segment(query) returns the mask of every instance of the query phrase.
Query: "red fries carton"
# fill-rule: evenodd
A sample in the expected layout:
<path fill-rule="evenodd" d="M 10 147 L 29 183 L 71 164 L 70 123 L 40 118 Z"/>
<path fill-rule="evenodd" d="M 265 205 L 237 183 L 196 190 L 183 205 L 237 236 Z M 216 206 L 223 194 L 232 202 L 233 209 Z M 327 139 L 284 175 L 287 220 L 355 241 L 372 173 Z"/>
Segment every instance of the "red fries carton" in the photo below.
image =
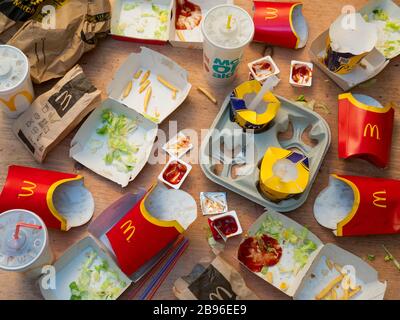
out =
<path fill-rule="evenodd" d="M 393 234 L 400 233 L 400 180 L 340 175 L 331 175 L 329 186 L 319 194 L 314 205 L 314 216 L 321 225 L 326 227 L 332 229 L 337 236 L 354 236 L 384 234 Z"/>
<path fill-rule="evenodd" d="M 4 187 L 0 196 L 0 214 L 5 211 L 13 209 L 23 209 L 31 211 L 40 216 L 48 227 L 66 231 L 73 227 L 82 225 L 89 221 L 94 212 L 94 202 L 91 193 L 87 190 L 83 184 L 83 177 L 79 175 L 59 172 L 27 167 L 13 165 L 9 167 L 8 175 Z"/>
<path fill-rule="evenodd" d="M 353 95 L 349 93 L 339 95 L 338 128 L 339 141 L 338 142 L 338 149 L 339 157 L 345 159 L 353 157 L 358 157 L 366 160 L 379 167 L 383 168 L 387 166 L 390 158 L 394 117 L 394 110 L 390 104 L 383 108 L 377 101 L 367 96 L 361 95 Z"/>
<path fill-rule="evenodd" d="M 197 205 L 193 198 L 188 194 L 180 190 L 168 189 L 164 186 L 160 184 L 156 184 L 115 224 L 111 228 L 106 234 L 108 241 L 121 269 L 125 274 L 130 275 L 134 273 L 156 256 L 181 234 L 195 220 L 197 213 Z"/>
<path fill-rule="evenodd" d="M 301 48 L 305 46 L 308 38 L 308 28 L 304 17 L 302 14 L 302 3 L 298 2 L 281 2 L 259 1 L 254 1 L 254 14 L 253 19 L 255 26 L 255 30 L 254 41 L 263 42 L 273 45 L 296 49 Z"/>

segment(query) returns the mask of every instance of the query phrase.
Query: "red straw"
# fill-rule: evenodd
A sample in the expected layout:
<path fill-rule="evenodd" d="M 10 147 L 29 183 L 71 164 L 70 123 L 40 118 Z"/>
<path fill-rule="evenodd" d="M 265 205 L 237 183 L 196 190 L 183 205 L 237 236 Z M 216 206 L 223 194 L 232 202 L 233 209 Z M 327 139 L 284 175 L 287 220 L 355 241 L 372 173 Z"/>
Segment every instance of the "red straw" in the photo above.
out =
<path fill-rule="evenodd" d="M 22 222 L 18 222 L 17 224 L 16 222 L 16 227 L 14 235 L 14 239 L 19 239 L 19 236 L 20 228 L 23 227 L 34 229 L 42 229 L 42 226 L 34 224 L 30 224 Z"/>

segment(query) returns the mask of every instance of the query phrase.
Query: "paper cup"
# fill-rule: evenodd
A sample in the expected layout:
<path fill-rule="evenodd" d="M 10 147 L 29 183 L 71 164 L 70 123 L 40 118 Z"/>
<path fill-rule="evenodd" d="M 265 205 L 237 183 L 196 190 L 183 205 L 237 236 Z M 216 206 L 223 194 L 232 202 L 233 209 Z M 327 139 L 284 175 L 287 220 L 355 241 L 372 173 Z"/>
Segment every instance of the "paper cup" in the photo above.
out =
<path fill-rule="evenodd" d="M 39 277 L 42 272 L 42 267 L 52 263 L 53 259 L 53 255 L 50 249 L 47 229 L 42 219 L 34 213 L 30 211 L 21 209 L 15 209 L 4 212 L 0 214 L 0 269 L 8 271 L 20 272 L 25 273 L 28 277 L 33 278 Z M 10 241 L 15 230 L 16 222 L 22 222 L 39 225 L 43 228 L 39 230 L 24 228 L 20 228 L 20 237 L 21 241 L 18 245 L 19 249 L 15 249 L 15 246 Z"/>
<path fill-rule="evenodd" d="M 219 86 L 227 85 L 232 82 L 237 72 L 237 68 L 242 58 L 244 50 L 252 39 L 254 34 L 254 25 L 251 17 L 245 10 L 237 6 L 227 4 L 217 6 L 209 10 L 204 19 L 201 25 L 202 34 L 204 39 L 203 44 L 203 56 L 204 68 L 207 75 L 207 79 L 211 84 Z M 231 14 L 232 18 L 229 30 L 228 28 L 228 18 Z"/>
<path fill-rule="evenodd" d="M 370 23 L 367 23 L 359 13 L 355 14 L 343 14 L 330 26 L 327 42 L 326 53 L 324 62 L 330 71 L 339 74 L 346 74 L 351 72 L 360 62 L 367 55 L 374 49 L 378 39 L 377 29 L 375 25 Z"/>
<path fill-rule="evenodd" d="M 22 51 L 13 46 L 5 45 L 0 45 L 0 108 L 9 118 L 16 118 L 30 106 L 34 99 L 34 93 L 29 70 L 29 63 L 27 58 Z"/>

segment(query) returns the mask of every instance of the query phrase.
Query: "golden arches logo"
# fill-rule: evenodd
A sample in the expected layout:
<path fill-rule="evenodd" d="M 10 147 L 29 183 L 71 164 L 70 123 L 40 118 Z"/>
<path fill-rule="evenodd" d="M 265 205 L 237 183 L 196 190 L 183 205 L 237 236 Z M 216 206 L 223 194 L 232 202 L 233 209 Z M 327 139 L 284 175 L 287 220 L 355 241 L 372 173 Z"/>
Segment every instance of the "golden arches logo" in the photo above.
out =
<path fill-rule="evenodd" d="M 222 293 L 223 293 L 226 295 L 227 299 L 231 299 L 233 296 L 228 290 L 223 287 L 217 287 L 215 293 L 214 292 L 209 294 L 209 299 L 212 300 L 224 300 Z"/>
<path fill-rule="evenodd" d="M 130 233 L 126 239 L 129 243 L 131 238 L 134 234 L 136 229 L 135 226 L 132 225 L 132 220 L 127 220 L 120 228 L 121 230 L 125 228 L 125 230 L 123 232 L 124 235 L 130 232 Z"/>
<path fill-rule="evenodd" d="M 21 187 L 22 193 L 18 194 L 18 197 L 29 197 L 34 195 L 34 191 L 37 187 L 38 186 L 34 183 L 30 181 L 25 180 L 23 181 L 24 185 Z"/>
<path fill-rule="evenodd" d="M 278 18 L 278 10 L 277 8 L 273 8 L 269 7 L 267 8 L 266 9 L 266 13 L 265 20 L 272 20 Z"/>
<path fill-rule="evenodd" d="M 386 191 L 384 190 L 382 191 L 380 191 L 373 193 L 374 200 L 373 203 L 374 206 L 382 208 L 387 208 L 386 200 L 387 201 L 386 195 Z"/>
<path fill-rule="evenodd" d="M 33 100 L 33 96 L 27 91 L 23 91 L 18 93 L 17 93 L 11 97 L 8 101 L 1 98 L 0 97 L 0 102 L 4 104 L 9 110 L 9 111 L 14 112 L 16 111 L 16 106 L 15 101 L 17 97 L 21 95 L 21 96 L 25 97 L 28 102 L 31 103 Z"/>
<path fill-rule="evenodd" d="M 378 140 L 380 140 L 380 136 L 379 127 L 376 125 L 372 125 L 369 123 L 365 126 L 363 136 L 366 137 L 367 135 L 368 130 L 369 130 L 371 139 L 372 138 L 374 137 Z M 376 138 L 375 135 L 375 131 L 376 133 Z"/>

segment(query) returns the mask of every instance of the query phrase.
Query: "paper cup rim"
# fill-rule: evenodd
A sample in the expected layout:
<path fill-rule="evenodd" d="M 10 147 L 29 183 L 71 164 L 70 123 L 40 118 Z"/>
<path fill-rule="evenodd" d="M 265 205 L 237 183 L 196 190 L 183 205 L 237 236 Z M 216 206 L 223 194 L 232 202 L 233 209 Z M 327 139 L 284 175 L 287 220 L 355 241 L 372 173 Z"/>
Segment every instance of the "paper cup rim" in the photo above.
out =
<path fill-rule="evenodd" d="M 43 220 L 35 213 L 29 210 L 23 209 L 11 209 L 0 213 L 0 217 L 4 214 L 18 211 L 19 212 L 23 212 L 31 214 L 38 219 L 42 226 L 45 234 L 45 240 L 41 249 L 37 255 L 33 260 L 26 264 L 18 267 L 6 267 L 2 265 L 0 265 L 0 269 L 2 269 L 8 271 L 23 271 L 28 267 L 34 264 L 42 255 L 48 243 L 48 234 L 46 226 Z"/>
<path fill-rule="evenodd" d="M 17 84 L 12 87 L 5 90 L 0 90 L 0 94 L 5 94 L 10 92 L 14 90 L 20 86 L 26 79 L 29 74 L 30 74 L 29 69 L 29 61 L 27 57 L 23 52 L 23 51 L 16 47 L 9 45 L 5 44 L 1 44 L 0 47 L 0 49 L 6 47 L 7 47 L 18 52 L 24 59 L 25 63 L 25 74 Z"/>
<path fill-rule="evenodd" d="M 232 4 L 222 4 L 213 7 L 207 12 L 204 18 L 201 23 L 201 29 L 203 37 L 213 45 L 218 48 L 224 49 L 227 50 L 236 50 L 240 48 L 242 48 L 249 44 L 252 40 L 254 36 L 255 30 L 255 28 L 253 20 L 249 13 L 244 9 L 236 5 Z M 242 44 L 238 46 L 234 47 L 230 47 L 222 46 L 216 43 L 209 38 L 204 29 L 204 25 L 210 13 L 215 10 L 220 8 L 223 7 L 233 7 L 244 13 L 245 13 L 251 22 L 252 27 L 252 31 L 251 34 L 247 40 Z"/>

